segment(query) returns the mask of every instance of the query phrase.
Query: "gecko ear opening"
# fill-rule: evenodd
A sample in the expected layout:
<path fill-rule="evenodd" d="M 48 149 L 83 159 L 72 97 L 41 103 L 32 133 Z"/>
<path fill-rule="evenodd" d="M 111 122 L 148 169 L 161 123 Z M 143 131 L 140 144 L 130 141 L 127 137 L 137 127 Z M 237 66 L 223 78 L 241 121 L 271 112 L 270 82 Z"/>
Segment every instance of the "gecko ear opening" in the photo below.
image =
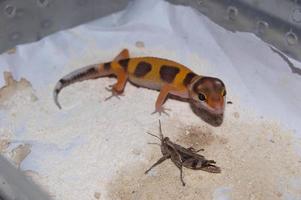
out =
<path fill-rule="evenodd" d="M 227 94 L 225 89 L 222 91 L 222 95 L 223 97 L 227 95 L 225 94 Z"/>

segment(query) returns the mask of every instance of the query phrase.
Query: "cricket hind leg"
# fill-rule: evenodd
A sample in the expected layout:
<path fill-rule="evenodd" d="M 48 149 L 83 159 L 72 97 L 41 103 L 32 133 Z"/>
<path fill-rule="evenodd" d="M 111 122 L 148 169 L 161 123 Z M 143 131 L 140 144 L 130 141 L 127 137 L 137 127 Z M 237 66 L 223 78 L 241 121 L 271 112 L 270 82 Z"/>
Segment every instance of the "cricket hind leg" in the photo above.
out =
<path fill-rule="evenodd" d="M 198 149 L 192 148 L 194 147 L 190 147 L 187 149 L 194 153 L 197 153 L 201 151 L 205 151 L 204 150 L 203 148 Z"/>
<path fill-rule="evenodd" d="M 168 156 L 164 156 L 162 157 L 155 163 L 147 170 L 146 169 L 145 174 L 147 174 L 151 169 L 165 161 L 165 160 L 169 158 Z"/>
<path fill-rule="evenodd" d="M 183 176 L 183 169 L 182 165 L 178 166 L 177 166 L 180 171 L 180 179 L 183 186 L 187 185 L 186 184 L 184 181 Z"/>

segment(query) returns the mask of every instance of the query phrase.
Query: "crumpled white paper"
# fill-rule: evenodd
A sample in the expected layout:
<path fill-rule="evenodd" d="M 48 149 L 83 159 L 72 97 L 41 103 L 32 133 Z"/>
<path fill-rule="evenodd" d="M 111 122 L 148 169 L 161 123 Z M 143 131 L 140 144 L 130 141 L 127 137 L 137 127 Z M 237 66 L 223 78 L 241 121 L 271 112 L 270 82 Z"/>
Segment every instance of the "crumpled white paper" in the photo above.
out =
<path fill-rule="evenodd" d="M 52 99 L 52 91 L 56 82 L 64 75 L 76 69 L 93 63 L 109 61 L 124 48 L 129 48 L 131 56 L 156 56 L 175 60 L 189 67 L 197 73 L 218 77 L 224 81 L 227 87 L 228 98 L 234 105 L 227 105 L 225 120 L 231 118 L 231 112 L 237 111 L 251 113 L 249 117 L 241 117 L 245 120 L 257 116 L 279 124 L 283 128 L 291 131 L 297 142 L 301 137 L 301 76 L 292 72 L 285 61 L 270 49 L 268 45 L 250 33 L 235 33 L 225 30 L 212 22 L 206 17 L 189 7 L 175 6 L 160 0 L 145 0 L 133 2 L 123 11 L 78 27 L 53 34 L 37 42 L 18 46 L 14 54 L 3 53 L 0 57 L 0 74 L 9 70 L 17 81 L 24 77 L 33 87 L 27 92 L 19 92 L 3 105 L 1 111 L 1 134 L 11 139 L 11 149 L 22 143 L 31 143 L 31 152 L 21 165 L 21 169 L 34 171 L 38 175 L 37 181 L 44 185 L 47 191 L 57 199 L 92 199 L 94 192 L 101 195 L 100 199 L 113 199 L 115 193 L 119 194 L 111 180 L 124 169 L 136 163 L 143 163 L 145 168 L 160 156 L 159 150 L 146 144 L 153 139 L 146 135 L 145 131 L 157 132 L 158 116 L 151 115 L 158 92 L 137 88 L 128 84 L 125 90 L 125 96 L 120 101 L 116 99 L 106 102 L 102 101 L 109 95 L 104 88 L 109 84 L 114 83 L 114 79 L 102 79 L 87 81 L 63 90 L 59 96 L 64 110 L 58 110 Z M 227 125 L 215 128 L 205 123 L 192 112 L 188 105 L 182 102 L 169 100 L 166 104 L 172 109 L 171 117 L 161 116 L 167 135 L 174 135 L 166 129 L 174 123 L 173 131 L 185 125 L 200 124 L 203 128 L 208 127 L 213 132 L 226 130 Z M 235 185 L 215 185 L 211 183 L 212 188 L 225 187 L 228 194 L 223 196 L 223 192 L 206 191 L 215 199 L 231 199 L 231 189 L 237 200 Z M 280 179 L 279 193 L 286 199 L 301 197 L 299 192 L 292 189 L 288 191 L 281 191 L 282 186 L 292 185 L 289 181 Z M 160 173 L 164 166 L 157 167 L 155 176 L 172 176 Z M 261 197 L 254 191 L 255 199 L 272 197 L 263 192 Z M 169 163 L 169 170 L 175 171 L 172 175 L 177 176 L 179 171 Z M 29 93 L 38 97 L 36 102 L 26 98 Z M 191 172 L 185 179 L 188 184 L 191 177 L 199 174 Z M 150 158 L 149 153 L 150 149 L 157 153 L 154 158 Z M 294 186 L 301 184 L 299 176 L 295 178 Z M 219 159 L 218 163 L 225 167 L 225 174 L 229 168 Z M 142 191 L 136 193 L 138 199 L 143 199 Z M 294 146 L 294 150 L 300 155 L 300 146 Z M 301 63 L 292 60 L 296 67 L 301 68 Z M 0 76 L 0 87 L 5 85 L 4 79 Z M 151 189 L 146 188 L 146 193 L 154 194 Z M 175 185 L 182 190 L 176 182 L 178 177 L 174 177 Z M 207 178 L 214 175 L 201 174 Z M 145 177 L 143 173 L 135 175 Z M 123 200 L 127 197 L 118 196 Z M 177 125 L 177 120 L 182 123 Z M 234 122 L 231 127 L 236 127 Z"/>

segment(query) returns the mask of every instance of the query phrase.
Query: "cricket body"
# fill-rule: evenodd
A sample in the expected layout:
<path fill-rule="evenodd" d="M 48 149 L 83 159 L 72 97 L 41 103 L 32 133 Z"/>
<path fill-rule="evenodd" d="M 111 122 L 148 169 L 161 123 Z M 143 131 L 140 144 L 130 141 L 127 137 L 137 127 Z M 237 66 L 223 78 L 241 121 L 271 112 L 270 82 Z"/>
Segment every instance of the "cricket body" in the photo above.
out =
<path fill-rule="evenodd" d="M 214 114 L 221 114 L 224 112 L 226 91 L 224 83 L 218 78 L 197 75 L 189 69 L 183 65 L 170 60 L 153 57 L 140 57 L 130 58 L 128 50 L 124 48 L 113 61 L 104 63 L 87 66 L 74 71 L 60 79 L 56 85 L 54 91 L 54 100 L 59 109 L 61 107 L 58 101 L 58 94 L 63 88 L 69 85 L 80 81 L 113 75 L 117 77 L 117 82 L 113 85 L 111 87 L 112 96 L 118 96 L 122 93 L 128 80 L 134 84 L 143 87 L 160 91 L 160 92 L 155 104 L 155 112 L 165 112 L 163 104 L 169 94 L 171 94 L 185 99 L 189 99 L 196 107 L 205 109 Z"/>
<path fill-rule="evenodd" d="M 195 170 L 201 170 L 206 171 L 212 173 L 220 173 L 221 169 L 213 164 L 217 163 L 213 160 L 208 160 L 203 156 L 199 154 L 196 153 L 203 150 L 204 149 L 196 150 L 190 146 L 190 148 L 186 148 L 172 142 L 170 140 L 168 137 L 164 137 L 162 133 L 161 123 L 159 119 L 159 127 L 160 137 L 157 136 L 150 133 L 147 133 L 157 138 L 161 141 L 160 145 L 163 156 L 146 171 L 145 172 L 146 175 L 151 169 L 160 164 L 164 161 L 168 159 L 172 159 L 170 160 L 177 166 L 180 171 L 180 179 L 182 183 L 183 186 L 185 186 L 185 183 L 183 179 L 183 175 L 182 168 L 184 167 L 189 168 Z"/>

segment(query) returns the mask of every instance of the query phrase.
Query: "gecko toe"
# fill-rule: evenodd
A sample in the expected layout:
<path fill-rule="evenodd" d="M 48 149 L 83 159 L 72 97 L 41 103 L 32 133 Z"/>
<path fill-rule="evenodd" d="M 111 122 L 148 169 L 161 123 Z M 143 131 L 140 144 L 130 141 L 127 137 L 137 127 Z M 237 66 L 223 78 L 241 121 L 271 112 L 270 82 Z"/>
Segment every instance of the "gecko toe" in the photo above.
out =
<path fill-rule="evenodd" d="M 112 93 L 109 97 L 105 98 L 105 102 L 106 101 L 112 98 L 112 97 L 116 97 L 117 99 L 121 99 L 120 96 L 124 96 L 124 94 L 115 90 L 113 86 L 114 85 L 109 85 L 111 86 L 105 87 L 106 90 Z"/>
<path fill-rule="evenodd" d="M 161 117 L 162 112 L 163 113 L 168 116 L 170 116 L 168 112 L 166 111 L 171 111 L 171 109 L 167 108 L 165 108 L 161 106 L 160 108 L 156 108 L 156 110 L 150 114 L 152 114 L 152 115 L 156 113 L 158 113 Z"/>

